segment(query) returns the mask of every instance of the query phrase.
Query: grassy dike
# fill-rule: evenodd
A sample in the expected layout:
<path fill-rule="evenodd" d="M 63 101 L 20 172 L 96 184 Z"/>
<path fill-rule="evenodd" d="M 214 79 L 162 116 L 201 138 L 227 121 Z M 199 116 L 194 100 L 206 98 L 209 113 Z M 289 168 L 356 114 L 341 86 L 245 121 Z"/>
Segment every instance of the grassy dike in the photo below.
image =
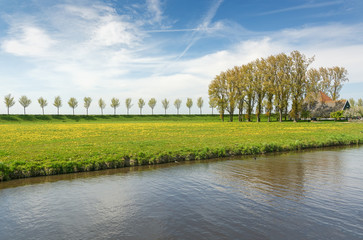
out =
<path fill-rule="evenodd" d="M 44 116 L 0 115 L 0 181 L 20 178 L 99 170 L 132 166 L 202 159 L 294 150 L 340 145 L 359 144 L 363 142 L 363 124 L 359 123 L 337 122 L 301 122 L 297 123 L 289 122 L 253 123 L 241 122 L 220 122 L 217 116 L 176 115 L 136 116 Z"/>

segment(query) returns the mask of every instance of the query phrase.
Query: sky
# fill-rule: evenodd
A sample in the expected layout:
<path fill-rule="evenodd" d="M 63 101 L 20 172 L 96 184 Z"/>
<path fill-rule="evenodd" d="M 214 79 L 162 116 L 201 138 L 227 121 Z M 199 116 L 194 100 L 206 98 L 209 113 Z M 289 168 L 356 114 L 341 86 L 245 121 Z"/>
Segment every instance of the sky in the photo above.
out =
<path fill-rule="evenodd" d="M 147 101 L 154 96 L 158 102 L 154 113 L 163 113 L 160 100 L 167 98 L 171 102 L 167 113 L 177 113 L 173 103 L 179 97 L 182 101 L 181 113 L 187 113 L 186 98 L 193 98 L 195 103 L 192 109 L 193 114 L 199 112 L 195 102 L 198 97 L 204 97 L 203 113 L 210 113 L 208 106 L 208 85 L 215 76 L 233 66 L 245 64 L 256 59 L 283 52 L 288 53 L 297 49 L 308 57 L 316 57 L 311 67 L 327 67 L 338 66 L 345 67 L 348 71 L 349 82 L 345 84 L 341 92 L 341 98 L 363 98 L 363 1 L 357 0 L 171 0 L 0 0 L 0 114 L 7 113 L 2 97 L 10 93 L 17 101 L 23 94 L 31 99 L 32 103 L 27 109 L 27 113 L 40 114 L 42 110 L 36 100 L 40 97 L 46 98 L 49 103 L 45 110 L 46 114 L 56 114 L 56 109 L 52 104 L 55 96 L 61 96 L 64 105 L 59 112 L 69 115 L 72 111 L 66 102 L 71 97 L 76 97 L 80 105 L 75 109 L 75 114 L 84 114 L 83 98 L 87 96 L 93 99 L 90 114 L 99 114 L 98 99 L 102 98 L 108 103 L 104 113 L 113 114 L 110 104 L 111 97 L 119 98 L 122 103 L 117 113 L 126 114 L 124 100 L 132 97 L 134 105 L 129 113 L 137 114 L 139 110 L 137 104 L 138 99 L 142 98 Z M 18 102 L 11 108 L 10 113 L 22 113 L 22 106 Z M 151 112 L 147 104 L 142 111 L 146 114 Z"/>

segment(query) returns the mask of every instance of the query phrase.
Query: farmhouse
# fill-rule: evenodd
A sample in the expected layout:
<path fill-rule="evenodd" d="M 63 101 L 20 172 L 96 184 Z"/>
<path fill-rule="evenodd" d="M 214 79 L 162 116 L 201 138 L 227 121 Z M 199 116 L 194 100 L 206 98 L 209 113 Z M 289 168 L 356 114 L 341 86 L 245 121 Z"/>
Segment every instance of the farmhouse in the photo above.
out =
<path fill-rule="evenodd" d="M 329 118 L 331 112 L 335 112 L 337 111 L 349 109 L 350 107 L 349 101 L 344 99 L 335 101 L 333 100 L 324 93 L 321 90 L 319 93 L 314 96 L 314 97 L 309 99 L 305 99 L 303 105 L 303 109 L 304 115 L 309 115 L 309 117 L 316 118 L 318 117 L 323 118 Z"/>

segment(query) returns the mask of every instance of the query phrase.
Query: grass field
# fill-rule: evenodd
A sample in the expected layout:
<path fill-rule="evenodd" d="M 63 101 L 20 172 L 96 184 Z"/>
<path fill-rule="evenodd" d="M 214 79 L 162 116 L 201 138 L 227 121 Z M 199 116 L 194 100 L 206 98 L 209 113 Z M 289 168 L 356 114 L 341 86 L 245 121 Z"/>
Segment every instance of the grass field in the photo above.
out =
<path fill-rule="evenodd" d="M 26 177 L 96 170 L 129 166 L 199 159 L 204 159 L 237 155 L 250 154 L 301 149 L 306 148 L 363 143 L 363 124 L 342 122 L 302 122 L 298 123 L 288 122 L 257 123 L 237 122 L 220 122 L 216 116 L 171 117 L 167 118 L 160 116 L 140 118 L 124 116 L 124 120 L 110 116 L 104 119 L 72 119 L 24 120 L 4 120 L 0 125 L 0 181 L 5 180 Z"/>

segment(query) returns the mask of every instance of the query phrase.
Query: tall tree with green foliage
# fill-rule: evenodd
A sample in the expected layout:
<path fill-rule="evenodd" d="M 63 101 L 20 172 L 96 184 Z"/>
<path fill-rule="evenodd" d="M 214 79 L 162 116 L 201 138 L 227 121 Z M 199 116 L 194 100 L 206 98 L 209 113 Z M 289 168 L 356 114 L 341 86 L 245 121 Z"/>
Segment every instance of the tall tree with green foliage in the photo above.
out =
<path fill-rule="evenodd" d="M 98 102 L 98 106 L 99 106 L 101 111 L 101 115 L 103 115 L 103 111 L 106 106 L 106 103 L 105 102 L 101 97 Z"/>
<path fill-rule="evenodd" d="M 253 62 L 252 62 L 242 66 L 242 77 L 244 78 L 244 82 L 246 97 L 247 122 L 251 122 L 252 111 L 253 111 L 255 101 L 255 97 L 256 91 L 255 92 L 256 80 L 256 76 L 255 72 L 256 70 Z"/>
<path fill-rule="evenodd" d="M 238 92 L 237 90 L 238 80 L 236 77 L 236 73 L 234 67 L 233 69 L 229 69 L 225 72 L 222 72 L 220 75 L 221 80 L 224 81 L 224 85 L 225 87 L 224 91 L 227 98 L 227 104 L 226 109 L 229 114 L 230 118 L 230 122 L 233 122 L 233 117 L 235 109 L 237 105 L 238 99 Z"/>
<path fill-rule="evenodd" d="M 165 115 L 166 115 L 166 111 L 169 107 L 169 101 L 165 98 L 166 99 L 162 100 L 162 104 L 165 111 Z"/>
<path fill-rule="evenodd" d="M 58 97 L 55 97 L 53 105 L 57 108 L 57 115 L 59 115 L 59 108 L 62 107 L 62 101 L 60 96 L 56 96 Z"/>
<path fill-rule="evenodd" d="M 327 68 L 321 67 L 319 70 L 322 77 L 322 88 L 323 92 L 327 93 L 331 99 L 335 101 L 339 99 L 341 88 L 342 90 L 343 83 L 349 81 L 347 77 L 348 73 L 346 69 L 343 67 L 334 66 L 336 67 Z"/>
<path fill-rule="evenodd" d="M 238 112 L 238 121 L 241 122 L 243 121 L 243 113 L 245 100 L 246 94 L 246 81 L 245 83 L 246 78 L 243 77 L 243 70 L 241 66 L 234 66 L 233 69 L 234 81 L 237 82 L 233 85 L 236 89 L 237 97 L 236 95 L 236 100 Z"/>
<path fill-rule="evenodd" d="M 290 83 L 292 103 L 291 115 L 293 116 L 294 122 L 297 122 L 300 114 L 302 110 L 302 105 L 307 89 L 308 82 L 306 77 L 307 73 L 307 69 L 309 65 L 313 62 L 314 58 L 306 58 L 306 56 L 298 51 L 294 51 L 290 54 L 291 62 L 291 78 Z"/>
<path fill-rule="evenodd" d="M 266 60 L 265 79 L 266 99 L 266 113 L 268 118 L 267 121 L 270 122 L 271 120 L 271 114 L 273 109 L 273 105 L 275 92 L 275 82 L 277 74 L 277 69 L 278 69 L 277 65 L 277 61 L 275 56 L 271 55 Z"/>
<path fill-rule="evenodd" d="M 355 98 L 349 98 L 349 102 L 351 107 L 354 107 L 356 104 L 355 100 L 353 99 Z"/>
<path fill-rule="evenodd" d="M 114 110 L 114 115 L 116 115 L 116 110 L 120 105 L 120 100 L 117 98 L 113 97 L 111 100 L 111 104 L 110 105 Z"/>
<path fill-rule="evenodd" d="M 191 113 L 191 108 L 193 105 L 193 100 L 191 98 L 187 98 L 186 105 L 189 110 L 189 116 Z"/>
<path fill-rule="evenodd" d="M 154 107 L 155 107 L 157 102 L 155 98 L 151 98 L 148 103 L 149 106 L 152 110 L 152 116 L 153 114 Z"/>
<path fill-rule="evenodd" d="M 361 98 L 360 97 L 357 101 L 357 106 L 362 107 L 363 105 L 363 99 Z"/>
<path fill-rule="evenodd" d="M 289 97 L 290 91 L 290 85 L 289 85 L 291 77 L 291 61 L 289 57 L 284 53 L 279 53 L 281 54 L 276 55 L 276 64 L 277 70 L 276 68 L 275 85 L 275 106 L 278 111 L 279 115 L 279 121 L 282 122 L 283 113 L 286 109 Z"/>
<path fill-rule="evenodd" d="M 78 106 L 78 102 L 76 98 L 72 97 L 71 97 L 68 102 L 68 104 L 72 109 L 73 114 L 74 116 L 74 111 L 77 106 Z"/>
<path fill-rule="evenodd" d="M 125 101 L 125 103 L 127 110 L 127 115 L 129 115 L 129 111 L 133 105 L 131 102 L 132 102 L 132 99 L 131 98 L 127 98 Z"/>
<path fill-rule="evenodd" d="M 256 114 L 257 122 L 260 122 L 260 114 L 262 113 L 263 105 L 263 101 L 265 97 L 268 83 L 267 84 L 268 78 L 268 74 L 266 71 L 267 67 L 267 63 L 265 59 L 258 59 L 254 62 L 255 82 L 254 87 L 256 94 L 255 93 L 256 99 L 256 105 L 257 103 L 256 110 Z"/>
<path fill-rule="evenodd" d="M 200 116 L 202 113 L 202 109 L 204 102 L 203 98 L 201 97 L 200 96 L 197 100 L 197 105 L 200 110 Z"/>
<path fill-rule="evenodd" d="M 90 97 L 84 97 L 84 106 L 86 109 L 86 113 L 87 117 L 89 113 L 89 108 L 91 104 L 92 100 L 92 98 Z"/>
<path fill-rule="evenodd" d="M 306 87 L 305 99 L 308 104 L 312 104 L 316 99 L 317 94 L 321 91 L 323 91 L 323 85 L 322 78 L 321 74 L 319 70 L 314 68 L 310 68 L 307 72 L 306 74 L 306 78 L 307 82 Z"/>
<path fill-rule="evenodd" d="M 10 113 L 9 108 L 10 110 L 10 107 L 14 106 L 15 103 L 14 99 L 15 98 L 10 95 L 12 94 L 9 94 L 4 97 L 4 102 L 7 108 L 7 112 L 8 116 Z"/>
<path fill-rule="evenodd" d="M 177 98 L 174 102 L 174 105 L 177 110 L 177 115 L 179 115 L 179 110 L 181 106 L 182 100 L 178 99 Z"/>
<path fill-rule="evenodd" d="M 142 115 L 142 110 L 145 105 L 145 102 L 141 97 L 138 101 L 138 106 L 140 110 L 140 115 Z"/>
<path fill-rule="evenodd" d="M 42 97 L 41 96 L 38 100 L 38 102 L 40 106 L 42 109 L 42 113 L 44 116 L 44 109 L 48 104 L 47 100 Z"/>
<path fill-rule="evenodd" d="M 336 66 L 335 67 L 329 68 L 329 74 L 331 77 L 332 81 L 331 86 L 329 90 L 330 95 L 333 101 L 338 100 L 340 96 L 340 92 L 343 86 L 343 83 L 349 81 L 348 76 L 347 78 L 348 73 L 346 69 L 344 67 L 340 67 Z"/>
<path fill-rule="evenodd" d="M 19 103 L 23 106 L 24 112 L 24 116 L 26 113 L 26 108 L 30 105 L 32 101 L 25 96 L 21 96 L 20 100 L 19 98 Z"/>
<path fill-rule="evenodd" d="M 217 107 L 219 111 L 221 120 L 224 121 L 224 112 L 228 105 L 228 103 L 227 88 L 226 79 L 224 78 L 219 75 L 217 75 L 212 81 L 209 85 L 208 93 L 211 100 L 216 102 L 217 103 Z"/>

